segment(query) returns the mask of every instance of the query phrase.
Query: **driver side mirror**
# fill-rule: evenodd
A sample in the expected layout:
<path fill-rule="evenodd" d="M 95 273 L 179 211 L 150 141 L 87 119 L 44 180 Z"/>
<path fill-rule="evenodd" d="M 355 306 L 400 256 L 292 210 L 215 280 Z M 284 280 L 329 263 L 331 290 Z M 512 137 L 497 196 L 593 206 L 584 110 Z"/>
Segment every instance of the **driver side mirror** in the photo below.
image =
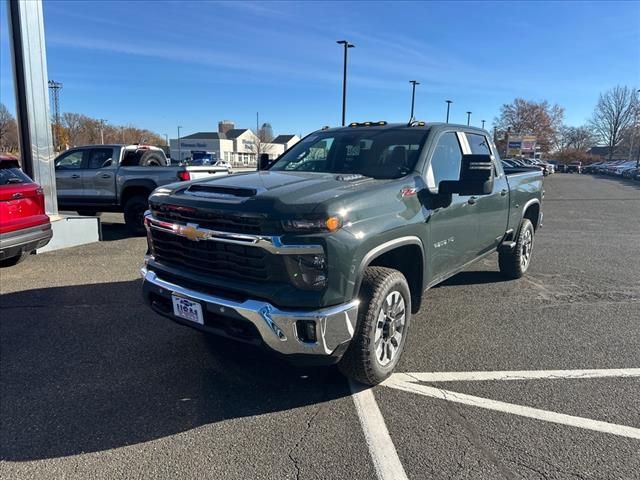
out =
<path fill-rule="evenodd" d="M 492 193 L 494 181 L 494 169 L 493 160 L 491 155 L 478 154 L 462 155 L 460 177 L 458 181 L 441 181 L 438 186 L 438 192 L 442 194 L 451 194 L 456 193 L 460 195 L 484 195 Z"/>
<path fill-rule="evenodd" d="M 261 153 L 263 154 L 260 154 L 258 166 L 258 170 L 266 170 L 270 166 L 271 162 L 269 158 L 269 155 L 265 153 Z"/>

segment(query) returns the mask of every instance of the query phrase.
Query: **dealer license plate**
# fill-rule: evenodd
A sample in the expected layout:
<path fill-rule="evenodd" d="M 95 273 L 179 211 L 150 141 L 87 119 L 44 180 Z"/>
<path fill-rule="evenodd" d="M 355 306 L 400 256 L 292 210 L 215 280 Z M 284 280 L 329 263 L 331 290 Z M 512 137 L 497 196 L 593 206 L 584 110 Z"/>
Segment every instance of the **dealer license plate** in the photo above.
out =
<path fill-rule="evenodd" d="M 204 323 L 203 313 L 201 304 L 180 296 L 173 295 L 172 298 L 174 315 L 181 318 L 203 325 Z"/>

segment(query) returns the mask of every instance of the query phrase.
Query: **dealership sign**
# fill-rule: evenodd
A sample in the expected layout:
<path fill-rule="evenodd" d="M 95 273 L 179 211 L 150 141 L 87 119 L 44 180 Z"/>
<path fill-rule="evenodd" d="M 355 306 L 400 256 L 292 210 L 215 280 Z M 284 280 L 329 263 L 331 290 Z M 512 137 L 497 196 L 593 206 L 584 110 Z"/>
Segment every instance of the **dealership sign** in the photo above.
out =
<path fill-rule="evenodd" d="M 535 152 L 537 137 L 528 135 L 522 136 L 518 135 L 516 136 L 509 135 L 507 143 L 507 157 L 516 157 Z"/>

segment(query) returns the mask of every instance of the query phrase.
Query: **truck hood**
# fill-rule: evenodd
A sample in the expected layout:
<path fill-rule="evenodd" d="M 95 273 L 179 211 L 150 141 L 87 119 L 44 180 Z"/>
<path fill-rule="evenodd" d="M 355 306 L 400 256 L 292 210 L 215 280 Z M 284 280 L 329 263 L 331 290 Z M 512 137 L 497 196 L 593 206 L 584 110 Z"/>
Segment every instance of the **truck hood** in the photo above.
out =
<path fill-rule="evenodd" d="M 169 185 L 158 188 L 150 198 L 151 205 L 169 203 L 197 208 L 256 213 L 263 213 L 279 217 L 298 216 L 313 213 L 323 214 L 331 210 L 331 205 L 339 198 L 341 203 L 348 197 L 380 186 L 392 180 L 378 180 L 357 175 L 304 172 L 281 172 L 261 171 L 206 179 Z"/>

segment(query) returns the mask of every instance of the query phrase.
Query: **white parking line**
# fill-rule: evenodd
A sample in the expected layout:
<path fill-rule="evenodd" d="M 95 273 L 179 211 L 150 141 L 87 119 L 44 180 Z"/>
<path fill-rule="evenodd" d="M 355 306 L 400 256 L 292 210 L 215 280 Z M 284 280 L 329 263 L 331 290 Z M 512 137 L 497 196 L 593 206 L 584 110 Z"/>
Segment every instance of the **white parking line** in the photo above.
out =
<path fill-rule="evenodd" d="M 438 399 L 497 411 L 540 420 L 607 433 L 630 438 L 640 439 L 640 429 L 632 427 L 563 414 L 545 410 L 498 401 L 450 391 L 415 383 L 419 379 L 412 374 L 394 374 L 382 384 L 387 387 L 405 391 Z M 428 378 L 428 374 L 424 374 L 423 378 Z"/>
<path fill-rule="evenodd" d="M 371 389 L 350 382 L 350 386 L 354 403 L 365 437 L 374 466 L 378 480 L 408 480 L 381 413 Z"/>
<path fill-rule="evenodd" d="M 568 379 L 602 378 L 609 377 L 623 378 L 628 377 L 640 377 L 640 368 L 628 368 L 626 369 L 596 369 L 574 370 L 543 370 L 521 371 L 483 371 L 461 372 L 426 372 L 399 374 L 396 375 L 405 375 L 411 378 L 405 378 L 406 381 L 437 382 L 462 381 L 511 380 L 544 379 L 557 379 L 561 378 Z"/>

